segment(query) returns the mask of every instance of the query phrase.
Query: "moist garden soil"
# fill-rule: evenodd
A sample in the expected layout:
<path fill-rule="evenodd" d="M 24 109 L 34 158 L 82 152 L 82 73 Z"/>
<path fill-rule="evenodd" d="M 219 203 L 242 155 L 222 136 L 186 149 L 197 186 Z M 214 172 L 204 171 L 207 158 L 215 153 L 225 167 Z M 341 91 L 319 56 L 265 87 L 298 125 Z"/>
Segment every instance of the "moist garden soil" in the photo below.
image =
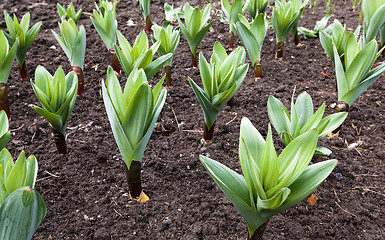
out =
<path fill-rule="evenodd" d="M 36 188 L 42 195 L 47 205 L 47 215 L 35 234 L 35 239 L 246 239 L 247 228 L 243 219 L 210 177 L 199 161 L 200 153 L 223 163 L 236 171 L 241 172 L 238 156 L 239 128 L 242 117 L 248 117 L 265 137 L 269 122 L 266 105 L 269 96 L 274 95 L 288 107 L 295 86 L 297 95 L 305 90 L 312 96 L 314 104 L 317 108 L 326 101 L 326 114 L 334 113 L 331 106 L 336 100 L 334 67 L 324 52 L 318 40 L 303 41 L 296 48 L 291 38 L 287 38 L 282 61 L 275 59 L 275 39 L 273 29 L 269 29 L 262 50 L 263 79 L 255 81 L 252 67 L 236 95 L 234 108 L 225 107 L 219 115 L 216 124 L 213 143 L 204 147 L 200 141 L 204 123 L 202 110 L 187 80 L 189 76 L 196 82 L 201 83 L 198 69 L 192 69 L 189 48 L 183 34 L 174 58 L 172 70 L 173 85 L 168 90 L 166 102 L 145 152 L 143 163 L 142 181 L 145 192 L 151 200 L 143 204 L 131 201 L 128 197 L 124 166 L 110 127 L 101 94 L 101 82 L 105 79 L 109 58 L 108 52 L 91 23 L 89 18 L 94 8 L 93 0 L 75 1 L 75 7 L 84 9 L 80 24 L 85 25 L 87 33 L 87 45 L 84 74 L 85 78 L 85 91 L 77 100 L 67 128 L 68 155 L 64 157 L 57 154 L 48 123 L 31 109 L 30 104 L 40 105 L 29 82 L 39 64 L 53 73 L 61 64 L 66 71 L 70 71 L 68 60 L 51 33 L 51 28 L 58 33 L 56 1 L 27 1 L 3 0 L 0 9 L 20 16 L 29 10 L 33 24 L 39 21 L 43 22 L 41 30 L 27 55 L 28 80 L 19 80 L 15 64 L 8 82 L 11 107 L 11 118 L 10 125 L 12 136 L 8 148 L 15 157 L 23 150 L 37 157 L 39 166 Z M 385 131 L 385 84 L 383 75 L 353 105 L 339 137 L 321 139 L 320 144 L 331 149 L 334 153 L 329 157 L 338 159 L 338 165 L 333 172 L 314 193 L 318 199 L 316 206 L 311 205 L 305 200 L 288 210 L 271 218 L 266 228 L 265 239 L 385 239 L 385 191 L 384 187 Z M 122 0 L 117 7 L 118 28 L 131 43 L 144 27 L 144 21 L 137 1 Z M 204 38 L 198 49 L 209 59 L 215 40 L 228 47 L 228 26 L 220 22 L 215 12 L 220 8 L 220 0 L 215 0 L 212 7 L 213 29 Z M 357 26 L 359 10 L 353 11 L 350 1 L 337 1 L 332 19 L 337 18 L 351 30 Z M 325 15 L 325 3 L 317 1 L 316 11 L 307 7 L 299 24 L 311 29 Z M 151 6 L 152 19 L 159 25 L 164 17 L 163 7 L 164 1 L 154 0 Z M 281 151 L 285 147 L 274 131 L 275 146 Z M 158 74 L 150 81 L 153 85 L 161 78 L 163 72 Z M 203 7 L 204 1 L 193 0 L 191 5 Z M 359 147 L 349 150 L 346 146 L 357 142 Z M 4 17 L 0 16 L 0 27 L 5 30 Z M 186 1 L 173 1 L 174 6 L 181 6 Z M 314 158 L 311 162 L 319 162 L 329 158 Z M 125 83 L 125 77 L 120 74 L 121 84 Z M 236 46 L 241 45 L 236 36 Z M 69 4 L 67 0 L 61 3 Z"/>

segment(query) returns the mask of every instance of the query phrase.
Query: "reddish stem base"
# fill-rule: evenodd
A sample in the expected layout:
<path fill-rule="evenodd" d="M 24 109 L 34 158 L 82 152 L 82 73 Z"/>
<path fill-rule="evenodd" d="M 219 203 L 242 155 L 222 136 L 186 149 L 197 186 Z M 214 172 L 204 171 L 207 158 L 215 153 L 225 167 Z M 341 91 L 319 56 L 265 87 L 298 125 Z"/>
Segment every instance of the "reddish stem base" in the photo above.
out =
<path fill-rule="evenodd" d="M 236 107 L 235 106 L 235 101 L 234 96 L 227 102 L 227 106 L 231 107 L 232 108 Z"/>
<path fill-rule="evenodd" d="M 277 59 L 281 59 L 283 58 L 284 42 L 278 42 L 276 48 L 276 57 Z"/>
<path fill-rule="evenodd" d="M 263 76 L 262 73 L 261 58 L 259 58 L 254 64 L 255 76 L 255 80 L 262 79 Z"/>
<path fill-rule="evenodd" d="M 172 85 L 171 70 L 171 66 L 167 65 L 166 67 L 165 65 L 166 82 L 166 86 L 169 87 Z"/>
<path fill-rule="evenodd" d="M 120 74 L 121 69 L 120 68 L 119 61 L 117 57 L 116 52 L 114 48 L 110 48 L 112 49 L 109 49 L 109 52 L 111 61 L 111 65 L 113 69 L 116 73 Z"/>
<path fill-rule="evenodd" d="M 126 177 L 128 185 L 130 196 L 134 199 L 139 198 L 142 192 L 141 177 L 141 162 L 134 160 L 131 163 L 130 168 L 128 169 L 126 164 L 125 163 L 126 171 Z"/>
<path fill-rule="evenodd" d="M 193 68 L 197 68 L 198 67 L 197 60 L 196 55 L 197 55 L 196 53 L 195 57 L 193 53 L 191 53 L 192 64 Z"/>
<path fill-rule="evenodd" d="M 26 63 L 24 62 L 20 68 L 20 65 L 18 65 L 18 70 L 19 76 L 22 80 L 23 79 L 27 78 L 27 74 Z"/>
<path fill-rule="evenodd" d="M 7 84 L 5 83 L 0 83 L 0 111 L 3 110 L 6 112 L 8 119 L 10 118 L 10 108 L 7 89 Z"/>
<path fill-rule="evenodd" d="M 84 92 L 84 79 L 83 70 L 78 66 L 72 66 L 72 69 L 76 74 L 78 78 L 78 90 L 77 95 L 80 96 L 78 95 L 82 95 L 80 94 Z"/>
<path fill-rule="evenodd" d="M 266 222 L 257 229 L 251 237 L 248 236 L 247 240 L 261 240 L 263 239 L 263 235 L 264 233 L 269 220 L 266 221 Z"/>
<path fill-rule="evenodd" d="M 65 139 L 65 136 L 61 133 L 52 128 L 52 137 L 56 145 L 58 153 L 62 155 L 65 155 L 67 152 L 67 147 Z"/>
<path fill-rule="evenodd" d="M 148 34 L 152 33 L 152 28 L 151 30 L 152 25 L 152 21 L 150 16 L 149 14 L 146 18 L 146 33 Z"/>
<path fill-rule="evenodd" d="M 229 50 L 233 50 L 234 46 L 234 34 L 230 29 L 229 36 Z"/>
<path fill-rule="evenodd" d="M 204 130 L 203 136 L 202 136 L 205 141 L 211 141 L 213 140 L 213 136 L 214 132 L 215 122 L 214 123 L 210 129 L 209 131 L 206 124 L 205 123 Z"/>

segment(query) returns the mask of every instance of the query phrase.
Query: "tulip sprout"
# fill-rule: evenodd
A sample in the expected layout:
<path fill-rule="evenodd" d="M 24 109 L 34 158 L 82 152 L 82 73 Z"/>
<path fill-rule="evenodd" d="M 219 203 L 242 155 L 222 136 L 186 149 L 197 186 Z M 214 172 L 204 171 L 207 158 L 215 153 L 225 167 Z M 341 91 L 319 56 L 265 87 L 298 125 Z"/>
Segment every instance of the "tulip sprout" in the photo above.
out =
<path fill-rule="evenodd" d="M 298 27 L 298 33 L 299 35 L 303 34 L 305 39 L 316 38 L 318 38 L 321 31 L 331 31 L 331 29 L 326 27 L 329 19 L 332 16 L 330 15 L 325 15 L 321 20 L 316 22 L 316 24 L 313 31 L 304 27 Z"/>
<path fill-rule="evenodd" d="M 210 5 L 206 5 L 201 11 L 198 7 L 192 8 L 188 2 L 183 7 L 185 25 L 181 20 L 179 16 L 177 18 L 180 28 L 187 40 L 191 51 L 191 55 L 192 63 L 193 67 L 197 68 L 197 61 L 196 56 L 198 47 L 203 38 L 214 22 L 214 21 L 207 24 L 207 22 L 210 17 L 210 13 L 211 9 Z"/>
<path fill-rule="evenodd" d="M 114 44 L 114 48 L 117 54 L 120 63 L 127 77 L 130 75 L 133 70 L 138 69 L 142 69 L 145 71 L 147 79 L 151 78 L 162 68 L 163 64 L 169 60 L 172 56 L 171 53 L 166 54 L 153 61 L 153 58 L 159 47 L 162 42 L 157 42 L 149 49 L 149 42 L 147 36 L 143 29 L 136 38 L 134 44 L 131 46 L 126 38 L 118 31 L 117 35 L 118 39 L 119 45 Z"/>
<path fill-rule="evenodd" d="M 139 0 L 140 8 L 143 14 L 145 22 L 146 22 L 146 33 L 148 34 L 152 32 L 151 28 L 153 23 L 152 22 L 150 15 L 150 10 L 151 0 Z"/>
<path fill-rule="evenodd" d="M 209 142 L 213 140 L 214 125 L 217 117 L 220 111 L 224 106 L 235 94 L 240 87 L 247 73 L 248 65 L 244 64 L 245 60 L 245 51 L 243 47 L 239 47 L 233 51 L 228 56 L 224 47 L 217 41 L 214 46 L 213 53 L 209 64 L 201 52 L 199 55 L 199 65 L 200 75 L 204 86 L 204 90 L 197 85 L 193 80 L 189 78 L 190 83 L 203 111 L 205 124 L 203 136 L 204 140 Z"/>
<path fill-rule="evenodd" d="M 239 15 L 239 21 L 236 25 L 237 32 L 242 43 L 245 47 L 253 64 L 255 75 L 255 80 L 262 77 L 261 53 L 263 41 L 265 38 L 268 27 L 268 21 L 266 15 L 261 13 L 250 23 L 243 16 Z"/>
<path fill-rule="evenodd" d="M 9 129 L 9 125 L 7 115 L 4 110 L 0 111 L 0 150 L 2 150 L 7 144 L 10 138 L 11 133 L 10 133 Z"/>
<path fill-rule="evenodd" d="M 180 32 L 179 28 L 177 28 L 173 29 L 173 28 L 168 22 L 164 22 L 161 27 L 155 24 L 152 28 L 153 30 L 153 36 L 152 34 L 151 38 L 154 44 L 155 43 L 159 41 L 160 43 L 159 47 L 157 51 L 159 55 L 159 56 L 163 56 L 169 53 L 173 54 L 172 55 L 164 64 L 165 65 L 166 81 L 166 86 L 171 86 L 172 82 L 171 75 L 171 70 L 172 60 L 180 39 Z"/>
<path fill-rule="evenodd" d="M 166 2 L 164 5 L 165 15 L 165 20 L 167 21 L 174 22 L 176 21 L 178 16 L 181 16 L 179 17 L 183 18 L 183 13 L 181 9 L 181 7 L 175 8 L 173 8 L 173 5 L 171 5 Z"/>
<path fill-rule="evenodd" d="M 329 175 L 337 164 L 337 160 L 330 160 L 317 163 L 308 166 L 313 156 L 317 142 L 318 136 L 318 131 L 313 129 L 299 136 L 289 143 L 278 157 L 273 142 L 271 128 L 269 127 L 266 142 L 258 131 L 247 118 L 243 118 L 241 123 L 240 132 L 239 155 L 243 176 L 239 174 L 222 164 L 205 156 L 200 155 L 200 160 L 208 172 L 220 188 L 246 221 L 248 229 L 248 240 L 252 240 L 261 239 L 269 219 L 273 216 L 293 206 L 311 194 Z"/>
<path fill-rule="evenodd" d="M 91 17 L 91 20 L 100 37 L 101 37 L 104 43 L 109 51 L 111 62 L 111 64 L 115 72 L 120 73 L 120 69 L 119 62 L 115 50 L 113 46 L 116 41 L 117 24 L 116 15 L 116 6 L 118 1 L 114 0 L 112 3 L 106 0 L 100 0 L 99 7 L 95 2 L 96 9 L 93 10 L 93 17 Z"/>
<path fill-rule="evenodd" d="M 76 98 L 76 94 L 78 86 L 77 75 L 73 72 L 68 73 L 66 77 L 64 72 L 60 66 L 53 77 L 43 66 L 38 66 L 35 73 L 35 83 L 31 80 L 32 87 L 38 99 L 44 108 L 33 106 L 32 107 L 38 114 L 42 116 L 50 123 L 52 130 L 52 137 L 55 142 L 59 154 L 64 155 L 67 153 L 67 147 L 65 137 L 65 131 L 68 119 L 73 109 Z"/>
<path fill-rule="evenodd" d="M 44 218 L 45 218 L 47 209 L 44 201 L 37 191 L 33 189 L 35 184 L 38 168 L 37 159 L 33 156 L 29 156 L 26 160 L 24 150 L 19 156 L 15 164 L 13 161 L 12 157 L 8 150 L 4 148 L 0 153 L 0 235 L 0 239 L 31 239 L 33 235 Z"/>
<path fill-rule="evenodd" d="M 8 116 L 9 118 L 10 113 L 10 109 L 8 97 L 8 90 L 7 85 L 8 79 L 12 65 L 13 62 L 16 54 L 18 41 L 16 41 L 13 45 L 11 49 L 9 49 L 9 44 L 5 35 L 3 31 L 1 29 L 0 32 L 0 111 L 4 110 Z"/>
<path fill-rule="evenodd" d="M 59 16 L 62 21 L 66 20 L 67 21 L 70 19 L 72 19 L 75 23 L 77 25 L 79 20 L 82 13 L 82 9 L 80 9 L 77 13 L 75 10 L 73 3 L 71 2 L 67 7 L 67 9 L 66 9 L 59 3 L 57 3 L 57 11 Z"/>
<path fill-rule="evenodd" d="M 323 103 L 319 109 L 313 114 L 313 104 L 311 96 L 305 92 L 299 95 L 295 103 L 294 102 L 294 92 L 291 102 L 291 114 L 286 108 L 278 99 L 273 96 L 269 97 L 267 105 L 269 119 L 286 146 L 297 137 L 302 134 L 316 127 L 318 131 L 318 138 L 321 138 L 339 127 L 343 123 L 347 116 L 347 112 L 336 113 L 323 118 L 325 107 L 325 103 Z M 328 149 L 317 145 L 314 156 L 329 156 L 332 152 Z"/>
<path fill-rule="evenodd" d="M 30 21 L 30 15 L 28 11 L 22 18 L 20 23 L 15 15 L 13 16 L 13 20 L 5 10 L 4 15 L 6 24 L 9 34 L 5 33 L 9 43 L 9 45 L 13 45 L 17 43 L 16 57 L 18 64 L 19 75 L 21 79 L 25 79 L 27 76 L 27 70 L 25 60 L 26 54 L 32 44 L 40 29 L 42 23 L 40 22 L 37 23 L 29 29 Z"/>
<path fill-rule="evenodd" d="M 361 6 L 364 18 L 363 23 L 363 36 L 364 44 L 368 43 L 373 39 L 377 39 L 377 36 L 380 35 L 380 42 L 381 46 L 385 46 L 385 24 L 384 26 L 385 20 L 385 0 L 363 0 L 362 4 Z"/>
<path fill-rule="evenodd" d="M 265 12 L 270 1 L 271 0 L 247 0 L 249 1 L 248 4 L 245 3 L 246 8 L 251 18 L 254 19 L 260 14 Z"/>
<path fill-rule="evenodd" d="M 71 19 L 68 21 L 64 20 L 61 24 L 60 22 L 59 25 L 61 36 L 52 30 L 52 32 L 61 47 L 69 59 L 73 71 L 77 74 L 78 80 L 78 91 L 77 95 L 80 95 L 84 90 L 84 77 L 83 73 L 85 52 L 86 44 L 86 32 L 84 27 L 80 25 L 79 31 L 74 21 Z"/>
<path fill-rule="evenodd" d="M 113 133 L 115 139 L 126 167 L 126 173 L 130 196 L 131 198 L 143 203 L 148 200 L 147 195 L 143 192 L 141 184 L 141 164 L 144 152 L 164 103 L 166 98 L 166 90 L 161 88 L 164 78 L 152 89 L 148 84 L 145 72 L 141 69 L 139 70 L 135 69 L 129 74 L 123 93 L 118 80 L 111 67 L 109 67 L 107 73 L 106 84 L 102 80 L 102 88 L 103 98 L 107 113 Z"/>
<path fill-rule="evenodd" d="M 222 10 L 225 13 L 226 19 L 228 22 L 230 27 L 229 34 L 229 49 L 232 50 L 234 46 L 234 36 L 235 28 L 234 24 L 237 22 L 239 18 L 238 15 L 243 15 L 244 11 L 243 7 L 242 0 L 233 0 L 231 6 L 228 0 L 221 0 L 221 4 Z"/>

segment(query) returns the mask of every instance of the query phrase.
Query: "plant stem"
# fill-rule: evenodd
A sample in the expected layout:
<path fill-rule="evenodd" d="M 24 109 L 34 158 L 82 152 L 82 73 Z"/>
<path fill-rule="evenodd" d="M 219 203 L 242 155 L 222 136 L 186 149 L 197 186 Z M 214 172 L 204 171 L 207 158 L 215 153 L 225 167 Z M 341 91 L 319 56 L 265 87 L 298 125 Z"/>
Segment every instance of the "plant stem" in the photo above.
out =
<path fill-rule="evenodd" d="M 235 105 L 235 101 L 234 96 L 227 102 L 227 106 L 231 107 L 232 109 Z"/>
<path fill-rule="evenodd" d="M 284 42 L 278 42 L 276 46 L 276 57 L 277 59 L 281 59 L 283 58 Z"/>
<path fill-rule="evenodd" d="M 233 50 L 234 44 L 234 34 L 230 29 L 229 34 L 229 50 Z"/>
<path fill-rule="evenodd" d="M 194 55 L 191 51 L 191 56 L 193 68 L 197 68 L 198 67 L 197 62 L 197 60 L 196 55 L 198 54 L 196 54 Z"/>
<path fill-rule="evenodd" d="M 114 48 L 110 48 L 109 51 L 111 62 L 112 67 L 115 72 L 119 74 L 121 70 L 120 69 L 119 61 L 117 57 L 116 52 Z"/>
<path fill-rule="evenodd" d="M 263 235 L 264 233 L 269 220 L 268 220 L 256 230 L 251 237 L 248 236 L 247 240 L 262 240 Z"/>
<path fill-rule="evenodd" d="M 166 82 L 166 86 L 170 87 L 172 85 L 171 70 L 171 66 L 167 65 L 166 67 L 165 65 Z"/>
<path fill-rule="evenodd" d="M 18 65 L 18 70 L 19 76 L 22 80 L 23 79 L 27 78 L 27 73 L 26 64 L 24 60 L 24 64 L 23 62 L 22 66 Z"/>
<path fill-rule="evenodd" d="M 347 103 L 343 101 L 337 101 L 336 107 L 335 109 L 335 113 L 343 112 L 347 112 L 349 111 L 349 107 L 348 103 Z M 333 134 L 335 134 L 341 131 L 342 123 L 339 127 L 332 131 Z"/>
<path fill-rule="evenodd" d="M 0 82 L 0 111 L 3 110 L 6 112 L 8 119 L 10 118 L 10 109 L 8 96 L 7 85 L 8 84 Z"/>
<path fill-rule="evenodd" d="M 205 124 L 204 128 L 203 139 L 206 141 L 212 141 L 213 139 L 213 135 L 214 133 L 215 121 L 213 125 L 212 125 L 210 129 L 208 129 L 206 123 Z"/>
<path fill-rule="evenodd" d="M 254 64 L 255 76 L 255 81 L 259 80 L 257 79 L 262 79 L 262 73 L 261 58 L 258 58 Z"/>
<path fill-rule="evenodd" d="M 300 41 L 299 34 L 298 36 L 298 31 L 295 31 L 294 35 L 293 33 L 293 38 L 295 46 L 298 46 Z"/>
<path fill-rule="evenodd" d="M 152 33 L 152 28 L 151 30 L 152 25 L 152 21 L 150 17 L 150 16 L 149 14 L 146 18 L 146 33 L 148 34 Z"/>
<path fill-rule="evenodd" d="M 130 197 L 134 199 L 139 198 L 142 192 L 141 179 L 141 162 L 134 160 L 131 163 L 130 168 L 128 169 L 126 164 L 125 163 L 126 169 L 126 175 L 129 191 Z"/>
<path fill-rule="evenodd" d="M 52 137 L 56 145 L 58 153 L 62 155 L 65 155 L 67 152 L 67 147 L 65 139 L 65 136 L 63 134 L 51 127 L 52 131 Z"/>
<path fill-rule="evenodd" d="M 84 77 L 82 68 L 78 66 L 72 66 L 72 69 L 76 74 L 78 78 L 78 90 L 77 95 L 80 96 L 78 95 L 82 95 L 80 94 L 84 92 Z"/>

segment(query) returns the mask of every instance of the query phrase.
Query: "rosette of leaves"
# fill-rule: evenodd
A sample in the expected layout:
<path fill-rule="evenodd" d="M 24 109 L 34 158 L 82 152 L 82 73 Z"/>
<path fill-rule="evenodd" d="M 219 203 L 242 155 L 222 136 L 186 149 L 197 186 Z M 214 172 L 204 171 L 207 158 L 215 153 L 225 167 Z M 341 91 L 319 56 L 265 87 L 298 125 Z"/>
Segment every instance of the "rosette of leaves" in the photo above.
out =
<path fill-rule="evenodd" d="M 146 23 L 146 33 L 148 34 L 152 32 L 151 28 L 153 23 L 152 22 L 151 18 L 150 13 L 151 0 L 139 0 L 140 9 L 141 9 L 144 19 Z"/>
<path fill-rule="evenodd" d="M 313 156 L 317 142 L 318 136 L 318 131 L 313 129 L 299 136 L 289 143 L 278 157 L 273 144 L 272 134 L 269 126 L 266 142 L 258 131 L 247 118 L 243 118 L 241 123 L 240 132 L 239 155 L 243 176 L 239 174 L 222 164 L 205 156 L 201 155 L 200 160 L 208 172 L 223 192 L 245 220 L 248 228 L 248 240 L 262 239 L 263 234 L 269 219 L 275 215 L 282 212 L 300 202 L 312 193 L 328 176 L 337 164 L 337 160 L 330 160 L 317 163 L 308 166 Z"/>
<path fill-rule="evenodd" d="M 265 12 L 270 1 L 271 0 L 248 0 L 248 4 L 246 1 L 245 6 L 251 18 L 254 19 L 260 14 Z"/>
<path fill-rule="evenodd" d="M 294 104 L 294 92 L 291 102 L 291 110 L 290 114 L 282 102 L 273 96 L 270 96 L 267 104 L 268 114 L 270 121 L 285 145 L 287 145 L 297 137 L 302 134 L 314 128 L 318 129 L 318 138 L 321 138 L 339 127 L 343 123 L 347 116 L 347 112 L 336 113 L 323 118 L 325 110 L 325 101 L 321 106 L 314 114 L 313 109 L 313 104 L 311 96 L 305 92 L 304 92 L 299 95 Z M 314 156 L 329 156 L 332 152 L 325 147 L 317 146 L 315 151 Z"/>
<path fill-rule="evenodd" d="M 99 0 L 99 7 L 95 2 L 96 9 L 93 10 L 93 17 L 90 17 L 93 24 L 99 35 L 102 39 L 105 45 L 109 51 L 111 63 L 111 65 L 115 72 L 120 73 L 119 61 L 116 54 L 114 47 L 113 47 L 116 42 L 117 27 L 116 12 L 116 6 L 118 1 L 114 0 L 110 2 L 106 0 Z"/>
<path fill-rule="evenodd" d="M 380 42 L 381 46 L 385 46 L 385 0 L 363 0 L 361 7 L 362 7 L 363 19 L 363 38 L 364 44 L 368 43 L 373 39 L 377 39 L 378 35 L 380 36 Z"/>
<path fill-rule="evenodd" d="M 33 189 L 35 184 L 38 168 L 38 164 L 36 159 L 33 155 L 26 158 L 23 150 L 14 164 L 12 157 L 8 150 L 4 148 L 0 153 L 0 235 L 0 239 L 31 239 L 33 235 L 44 218 L 45 218 L 47 209 L 44 201 L 37 191 Z"/>
<path fill-rule="evenodd" d="M 153 35 L 151 35 L 151 40 L 152 38 L 153 43 L 160 42 L 159 47 L 157 51 L 159 56 L 163 56 L 170 53 L 173 55 L 162 65 L 165 65 L 166 81 L 166 86 L 171 86 L 172 82 L 171 74 L 171 70 L 172 60 L 180 39 L 180 30 L 178 27 L 174 29 L 168 22 L 164 22 L 161 27 L 155 24 L 152 28 L 153 30 Z"/>
<path fill-rule="evenodd" d="M 19 75 L 21 79 L 25 79 L 27 76 L 27 70 L 25 60 L 26 54 L 32 44 L 40 29 L 42 23 L 40 22 L 37 23 L 29 29 L 30 21 L 30 13 L 28 12 L 23 16 L 20 22 L 19 22 L 16 16 L 17 15 L 13 15 L 13 20 L 5 10 L 4 14 L 6 25 L 8 30 L 8 34 L 4 32 L 8 40 L 9 45 L 13 45 L 17 43 L 16 57 L 18 64 Z"/>
<path fill-rule="evenodd" d="M 110 66 L 107 71 L 106 85 L 102 80 L 102 88 L 103 98 L 107 113 L 113 133 L 115 139 L 126 167 L 126 173 L 129 189 L 130 197 L 140 202 L 144 202 L 148 200 L 147 195 L 143 193 L 141 182 L 141 164 L 144 152 L 164 103 L 166 98 L 166 90 L 161 88 L 164 78 L 153 88 L 150 87 L 147 81 L 146 75 L 143 69 L 133 70 L 128 77 L 126 84 L 123 92 L 118 80 Z"/>
<path fill-rule="evenodd" d="M 245 10 L 243 5 L 242 0 L 233 0 L 231 5 L 228 0 L 221 0 L 221 4 L 222 10 L 225 14 L 225 18 L 229 24 L 230 28 L 229 33 L 229 49 L 232 50 L 234 46 L 234 38 L 235 28 L 234 23 L 238 22 L 239 16 L 244 14 Z"/>
<path fill-rule="evenodd" d="M 75 23 L 72 19 L 67 20 L 69 21 L 64 20 L 59 25 L 61 36 L 52 30 L 52 32 L 61 47 L 69 59 L 73 71 L 77 74 L 78 80 L 78 90 L 77 95 L 80 95 L 84 90 L 84 73 L 83 75 L 84 62 L 86 43 L 86 32 L 84 26 L 82 25 L 78 29 Z"/>
<path fill-rule="evenodd" d="M 220 111 L 225 105 L 235 94 L 240 87 L 247 73 L 248 65 L 244 63 L 246 54 L 243 47 L 238 47 L 228 55 L 227 54 L 223 46 L 217 41 L 214 46 L 213 53 L 209 63 L 205 58 L 201 52 L 199 55 L 199 66 L 200 74 L 203 84 L 204 89 L 200 88 L 190 77 L 189 80 L 190 83 L 203 111 L 205 124 L 204 128 L 203 139 L 210 142 L 213 138 L 214 126 L 217 117 Z"/>
<path fill-rule="evenodd" d="M 2 150 L 7 144 L 10 138 L 9 124 L 8 121 L 7 115 L 4 110 L 0 111 L 0 150 Z"/>
<path fill-rule="evenodd" d="M 168 53 L 154 60 L 153 59 L 154 56 L 161 44 L 160 40 L 149 48 L 149 42 L 147 36 L 144 31 L 141 31 L 135 40 L 134 44 L 131 46 L 126 38 L 118 31 L 117 35 L 118 39 L 119 47 L 115 44 L 113 45 L 122 68 L 128 77 L 134 69 L 143 69 L 148 79 L 152 78 L 172 56 L 172 54 Z"/>
<path fill-rule="evenodd" d="M 70 19 L 72 19 L 75 23 L 77 25 L 79 20 L 82 13 L 82 9 L 76 12 L 74 6 L 72 2 L 67 6 L 67 9 L 64 8 L 66 7 L 59 4 L 61 3 L 57 3 L 57 11 L 59 16 L 62 21 L 66 20 L 67 21 Z"/>
<path fill-rule="evenodd" d="M 214 20 L 207 24 L 207 22 L 210 17 L 210 13 L 211 9 L 210 5 L 206 5 L 201 11 L 198 7 L 194 8 L 189 5 L 188 1 L 183 7 L 184 17 L 184 24 L 181 20 L 179 15 L 177 19 L 182 32 L 186 38 L 188 42 L 191 52 L 192 65 L 196 68 L 197 66 L 197 61 L 196 56 L 198 47 L 203 38 L 214 22 Z"/>
<path fill-rule="evenodd" d="M 297 29 L 298 22 L 302 15 L 303 11 L 309 0 L 301 1 L 303 0 L 277 0 L 275 2 L 275 6 L 272 13 L 272 23 L 276 36 L 277 45 L 276 52 L 276 58 L 282 58 L 283 56 L 284 42 L 289 32 L 291 32 L 293 36 L 295 45 L 298 45 L 299 39 Z"/>
<path fill-rule="evenodd" d="M 304 27 L 298 27 L 298 33 L 299 35 L 303 34 L 305 39 L 318 38 L 321 31 L 324 31 L 331 32 L 330 28 L 327 29 L 327 25 L 328 21 L 331 16 L 332 15 L 326 14 L 321 20 L 317 21 L 313 31 Z"/>
<path fill-rule="evenodd" d="M 244 16 L 239 15 L 239 22 L 236 23 L 236 29 L 238 33 L 240 39 L 243 45 L 246 49 L 253 65 L 255 74 L 255 79 L 262 78 L 262 74 L 261 55 L 262 45 L 266 35 L 268 27 L 268 21 L 266 15 L 261 13 L 250 23 L 248 21 Z"/>
<path fill-rule="evenodd" d="M 14 61 L 17 49 L 17 42 L 14 43 L 11 49 L 10 50 L 9 44 L 5 35 L 3 31 L 1 29 L 0 32 L 0 111 L 4 110 L 8 116 L 9 118 L 10 113 L 10 109 L 8 97 L 8 90 L 7 85 L 8 79 L 12 65 L 13 61 Z"/>
<path fill-rule="evenodd" d="M 61 67 L 59 67 L 53 77 L 43 66 L 38 66 L 35 72 L 35 84 L 31 79 L 31 83 L 34 91 L 43 108 L 36 106 L 32 106 L 33 110 L 46 119 L 50 123 L 52 130 L 52 137 L 56 145 L 58 153 L 64 155 L 67 153 L 67 148 L 65 134 L 66 125 L 75 104 L 76 96 L 78 86 L 77 75 L 72 71 L 66 75 Z"/>

